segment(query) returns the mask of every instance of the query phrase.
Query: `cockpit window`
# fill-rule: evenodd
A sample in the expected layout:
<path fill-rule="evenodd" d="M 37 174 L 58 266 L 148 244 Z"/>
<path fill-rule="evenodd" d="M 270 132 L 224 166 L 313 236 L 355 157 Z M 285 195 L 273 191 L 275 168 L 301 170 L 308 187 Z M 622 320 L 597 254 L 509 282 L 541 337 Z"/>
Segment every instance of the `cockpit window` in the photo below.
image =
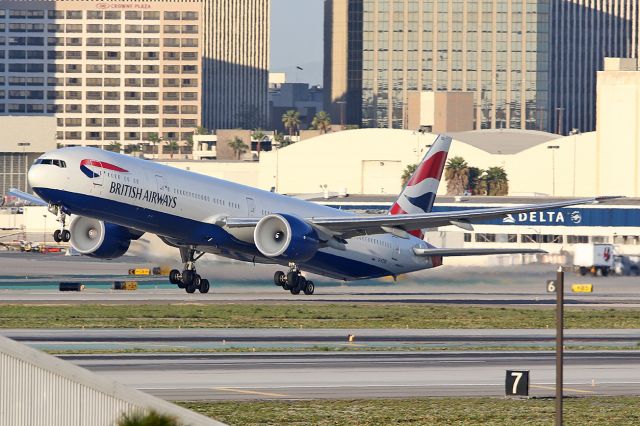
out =
<path fill-rule="evenodd" d="M 50 159 L 36 159 L 34 163 L 35 165 L 39 164 L 52 165 L 62 168 L 66 168 L 66 163 L 64 160 Z"/>

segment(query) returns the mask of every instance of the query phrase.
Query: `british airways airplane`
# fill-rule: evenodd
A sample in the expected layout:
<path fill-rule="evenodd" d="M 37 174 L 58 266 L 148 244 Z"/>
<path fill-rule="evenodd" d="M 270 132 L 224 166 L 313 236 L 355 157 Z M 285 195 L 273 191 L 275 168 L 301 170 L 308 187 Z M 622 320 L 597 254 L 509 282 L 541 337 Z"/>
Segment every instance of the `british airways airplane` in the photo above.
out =
<path fill-rule="evenodd" d="M 132 241 L 147 233 L 157 234 L 165 243 L 179 249 L 184 269 L 171 271 L 169 281 L 190 293 L 210 291 L 210 282 L 196 273 L 196 261 L 207 253 L 247 262 L 279 264 L 289 269 L 275 273 L 274 283 L 293 294 L 314 294 L 314 283 L 301 275 L 303 271 L 347 281 L 398 275 L 440 266 L 444 256 L 455 256 L 542 252 L 528 249 L 459 249 L 437 248 L 424 241 L 423 229 L 451 225 L 472 231 L 472 222 L 525 212 L 537 211 L 596 201 L 591 198 L 541 204 L 447 212 L 431 212 L 451 142 L 451 137 L 439 135 L 387 215 L 358 215 L 294 198 L 95 148 L 83 147 L 63 148 L 44 154 L 35 161 L 28 173 L 28 182 L 38 197 L 14 189 L 9 193 L 43 205 L 57 215 L 62 227 L 53 234 L 56 241 L 68 241 L 77 252 L 91 257 L 110 259 L 125 255 Z M 66 218 L 73 217 L 67 230 Z"/>

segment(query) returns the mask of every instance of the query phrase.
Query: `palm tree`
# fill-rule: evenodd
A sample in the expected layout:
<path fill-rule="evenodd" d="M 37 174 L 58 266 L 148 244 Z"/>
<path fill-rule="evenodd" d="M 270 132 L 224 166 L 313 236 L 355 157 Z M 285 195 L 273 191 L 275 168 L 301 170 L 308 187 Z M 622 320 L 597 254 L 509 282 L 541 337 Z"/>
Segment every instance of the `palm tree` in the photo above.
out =
<path fill-rule="evenodd" d="M 289 136 L 293 136 L 295 131 L 297 131 L 301 122 L 299 117 L 300 115 L 297 110 L 288 110 L 282 117 L 282 121 L 285 127 L 289 132 Z"/>
<path fill-rule="evenodd" d="M 417 168 L 418 164 L 411 164 L 406 166 L 401 177 L 401 183 L 404 188 L 407 184 L 409 180 L 414 173 Z"/>
<path fill-rule="evenodd" d="M 462 157 L 452 157 L 447 163 L 445 169 L 445 177 L 447 181 L 447 195 L 462 195 L 468 186 L 469 180 L 469 172 L 468 165 Z"/>
<path fill-rule="evenodd" d="M 167 145 L 170 151 L 170 158 L 173 158 L 173 156 L 176 150 L 177 150 L 179 154 L 180 146 L 177 141 L 171 140 L 173 141 L 169 141 Z"/>
<path fill-rule="evenodd" d="M 469 167 L 468 176 L 468 189 L 472 195 L 486 195 L 486 187 L 485 170 L 475 167 Z"/>
<path fill-rule="evenodd" d="M 240 160 L 241 155 L 247 152 L 248 145 L 244 143 L 244 141 L 240 138 L 236 136 L 230 143 L 229 141 L 229 145 L 235 153 L 237 161 L 238 160 Z"/>
<path fill-rule="evenodd" d="M 148 142 L 153 146 L 151 147 L 156 147 L 162 142 L 162 138 L 156 133 L 150 133 L 147 138 Z M 159 150 L 151 150 L 153 155 L 155 153 L 152 151 L 156 151 L 155 154 L 159 154 Z"/>
<path fill-rule="evenodd" d="M 197 126 L 194 130 L 194 134 L 197 135 L 207 135 L 211 133 L 205 127 L 201 126 Z"/>
<path fill-rule="evenodd" d="M 319 111 L 315 116 L 312 121 L 312 127 L 317 130 L 320 130 L 322 134 L 326 134 L 329 130 L 331 126 L 331 119 L 329 114 L 324 111 Z"/>
<path fill-rule="evenodd" d="M 122 145 L 119 142 L 113 141 L 106 147 L 106 150 L 113 152 L 118 152 L 118 154 L 121 150 Z"/>
<path fill-rule="evenodd" d="M 261 147 L 261 145 L 264 140 L 267 136 L 262 130 L 262 129 L 258 128 L 252 133 L 251 138 L 257 142 L 257 152 L 258 158 L 260 157 Z"/>
<path fill-rule="evenodd" d="M 508 195 L 509 190 L 508 185 L 508 179 L 507 174 L 503 167 L 496 166 L 498 167 L 491 167 L 487 170 L 486 174 L 487 188 L 487 195 L 494 196 L 501 196 Z"/>

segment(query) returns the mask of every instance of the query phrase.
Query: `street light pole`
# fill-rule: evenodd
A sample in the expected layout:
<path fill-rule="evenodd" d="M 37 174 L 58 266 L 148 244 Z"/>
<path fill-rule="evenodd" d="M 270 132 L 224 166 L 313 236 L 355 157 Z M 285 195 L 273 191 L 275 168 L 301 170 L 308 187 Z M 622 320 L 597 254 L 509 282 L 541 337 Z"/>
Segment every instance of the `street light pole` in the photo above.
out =
<path fill-rule="evenodd" d="M 546 148 L 552 150 L 552 195 L 555 196 L 555 150 L 560 148 L 559 147 L 558 145 L 551 145 Z"/>
<path fill-rule="evenodd" d="M 572 194 L 575 198 L 576 192 L 576 172 L 577 166 L 576 162 L 577 160 L 576 156 L 577 148 L 577 135 L 581 134 L 580 130 L 576 128 L 575 128 L 571 130 L 569 134 L 573 136 L 573 140 L 574 144 L 573 149 L 573 189 Z"/>

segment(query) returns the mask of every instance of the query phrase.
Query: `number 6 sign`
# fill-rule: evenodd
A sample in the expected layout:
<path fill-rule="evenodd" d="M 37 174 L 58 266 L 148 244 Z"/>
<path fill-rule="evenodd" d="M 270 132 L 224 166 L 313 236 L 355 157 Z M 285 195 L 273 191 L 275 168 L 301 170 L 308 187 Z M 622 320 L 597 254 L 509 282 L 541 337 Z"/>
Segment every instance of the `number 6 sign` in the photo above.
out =
<path fill-rule="evenodd" d="M 512 370 L 506 370 L 505 392 L 506 396 L 529 396 L 529 371 L 527 370 L 520 371 Z"/>

